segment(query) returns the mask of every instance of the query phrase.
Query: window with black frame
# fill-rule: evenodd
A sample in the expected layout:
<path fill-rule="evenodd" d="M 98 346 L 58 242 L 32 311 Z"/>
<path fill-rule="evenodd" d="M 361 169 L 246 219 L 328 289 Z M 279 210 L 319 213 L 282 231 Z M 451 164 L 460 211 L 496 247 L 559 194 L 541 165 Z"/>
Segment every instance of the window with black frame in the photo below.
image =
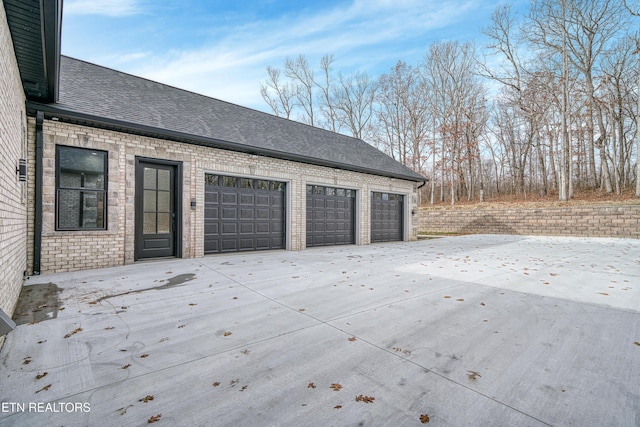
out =
<path fill-rule="evenodd" d="M 63 146 L 56 146 L 56 230 L 106 229 L 107 182 L 106 184 L 108 152 L 103 151 Z"/>

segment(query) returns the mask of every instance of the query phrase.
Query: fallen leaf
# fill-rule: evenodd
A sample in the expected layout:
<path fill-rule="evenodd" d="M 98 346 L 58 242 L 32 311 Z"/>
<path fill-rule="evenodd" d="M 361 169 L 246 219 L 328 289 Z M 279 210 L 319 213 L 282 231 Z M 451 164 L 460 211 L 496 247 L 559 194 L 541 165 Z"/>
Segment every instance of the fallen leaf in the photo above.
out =
<path fill-rule="evenodd" d="M 485 306 L 485 303 L 481 302 L 480 304 L 481 306 Z"/>
<path fill-rule="evenodd" d="M 92 301 L 87 304 L 93 305 L 97 304 L 97 301 Z"/>
<path fill-rule="evenodd" d="M 467 375 L 470 380 L 478 380 L 476 379 L 482 376 L 477 372 L 473 371 L 467 371 L 468 373 Z"/>
<path fill-rule="evenodd" d="M 314 383 L 312 382 L 310 382 L 307 387 L 308 388 L 310 388 L 315 389 L 316 387 Z"/>
<path fill-rule="evenodd" d="M 239 297 L 234 297 L 231 299 L 237 300 L 238 298 Z"/>
<path fill-rule="evenodd" d="M 31 363 L 31 359 L 32 358 L 28 357 L 24 359 L 22 364 L 26 365 L 30 363 Z"/>
<path fill-rule="evenodd" d="M 107 327 L 103 328 L 106 330 L 111 330 L 116 328 L 112 326 Z"/>
<path fill-rule="evenodd" d="M 240 391 L 244 391 L 246 390 L 248 386 L 246 385 L 244 385 L 240 390 Z"/>
<path fill-rule="evenodd" d="M 140 355 L 140 358 L 145 358 L 149 356 L 146 352 L 145 354 Z"/>
<path fill-rule="evenodd" d="M 600 292 L 597 294 L 601 295 L 608 296 L 609 294 L 605 292 Z"/>
<path fill-rule="evenodd" d="M 147 395 L 147 396 L 141 399 L 139 399 L 139 402 L 149 403 L 147 402 L 154 400 L 154 396 L 152 395 Z"/>
<path fill-rule="evenodd" d="M 359 395 L 357 396 L 356 396 L 355 400 L 361 402 L 359 401 L 366 403 L 374 403 L 372 402 L 376 399 L 374 397 Z"/>
<path fill-rule="evenodd" d="M 634 344 L 638 346 L 640 346 L 640 341 L 635 341 Z"/>
<path fill-rule="evenodd" d="M 446 294 L 443 298 L 448 299 L 452 297 L 448 295 L 447 296 Z"/>
<path fill-rule="evenodd" d="M 341 405 L 337 405 L 333 408 L 336 409 L 340 409 L 343 407 Z"/>
<path fill-rule="evenodd" d="M 198 304 L 196 303 L 190 303 L 189 306 L 195 306 Z"/>
<path fill-rule="evenodd" d="M 302 308 L 297 311 L 301 312 L 304 312 L 305 310 L 306 309 Z"/>
<path fill-rule="evenodd" d="M 231 332 L 227 331 L 222 334 L 226 337 L 227 336 L 229 336 L 233 333 Z"/>
<path fill-rule="evenodd" d="M 80 332 L 84 330 L 81 328 L 76 328 L 76 329 L 69 333 L 64 336 L 64 338 L 68 338 L 75 334 L 79 333 Z"/>
<path fill-rule="evenodd" d="M 350 337 L 352 338 L 348 338 L 348 341 L 353 342 L 357 340 L 355 337 Z"/>
<path fill-rule="evenodd" d="M 182 324 L 184 325 L 180 325 L 176 328 L 183 328 L 187 325 Z"/>
<path fill-rule="evenodd" d="M 461 298 L 460 298 L 455 300 L 459 302 L 461 302 L 465 300 Z"/>
<path fill-rule="evenodd" d="M 49 384 L 49 385 L 44 386 L 42 389 L 38 390 L 35 392 L 36 394 L 42 391 L 48 391 L 49 389 L 52 385 L 53 384 Z"/>
<path fill-rule="evenodd" d="M 121 369 L 128 369 L 131 365 L 132 364 L 128 364 L 124 365 Z"/>
<path fill-rule="evenodd" d="M 153 416 L 148 419 L 148 422 L 149 424 L 157 422 L 161 418 L 161 414 L 156 414 L 158 415 Z"/>
<path fill-rule="evenodd" d="M 331 388 L 335 391 L 339 391 L 343 388 L 342 387 L 341 385 L 337 383 L 332 383 L 334 384 L 331 384 L 330 388 Z"/>
<path fill-rule="evenodd" d="M 221 383 L 217 381 L 212 384 L 214 388 L 215 387 L 218 387 L 220 384 Z"/>
<path fill-rule="evenodd" d="M 420 416 L 420 422 L 424 424 L 424 423 L 428 423 L 430 420 L 429 415 L 427 414 L 423 414 L 421 415 Z"/>
<path fill-rule="evenodd" d="M 46 376 L 48 373 L 49 372 L 45 372 L 41 374 L 37 374 L 36 377 L 36 379 L 39 380 Z"/>

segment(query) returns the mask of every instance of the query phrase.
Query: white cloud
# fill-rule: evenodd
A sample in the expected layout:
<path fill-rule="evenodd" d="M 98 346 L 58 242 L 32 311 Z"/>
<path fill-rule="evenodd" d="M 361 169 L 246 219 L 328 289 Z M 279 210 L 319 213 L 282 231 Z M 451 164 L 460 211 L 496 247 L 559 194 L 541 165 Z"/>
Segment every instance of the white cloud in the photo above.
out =
<path fill-rule="evenodd" d="M 64 3 L 64 14 L 90 15 L 125 16 L 141 13 L 143 10 L 138 0 L 69 0 Z"/>
<path fill-rule="evenodd" d="M 335 69 L 349 73 L 353 70 L 362 70 L 376 76 L 376 71 L 369 68 L 384 65 L 384 73 L 399 60 L 413 61 L 406 52 L 421 56 L 427 49 L 429 32 L 455 22 L 477 5 L 473 0 L 443 2 L 439 0 L 356 0 L 346 6 L 338 6 L 329 10 L 316 7 L 317 13 L 288 14 L 274 19 L 240 23 L 226 22 L 224 32 L 211 33 L 210 39 L 202 38 L 198 47 L 179 50 L 165 46 L 159 47 L 151 53 L 122 55 L 117 60 L 96 62 L 164 83 L 253 108 L 267 109 L 259 93 L 259 85 L 266 77 L 267 65 L 281 67 L 285 58 L 304 54 L 315 67 L 322 55 L 328 53 L 336 55 Z M 139 10 L 139 5 L 133 1 L 117 0 L 103 3 L 83 1 L 75 5 L 111 4 L 113 11 Z M 103 52 L 102 58 L 114 57 Z"/>

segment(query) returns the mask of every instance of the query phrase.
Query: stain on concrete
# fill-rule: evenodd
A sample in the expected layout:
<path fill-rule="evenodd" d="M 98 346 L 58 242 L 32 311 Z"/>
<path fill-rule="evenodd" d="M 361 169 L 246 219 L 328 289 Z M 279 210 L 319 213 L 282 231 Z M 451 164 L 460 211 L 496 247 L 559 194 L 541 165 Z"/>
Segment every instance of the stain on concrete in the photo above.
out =
<path fill-rule="evenodd" d="M 185 274 L 181 274 L 168 279 L 166 281 L 163 285 L 124 292 L 112 295 L 105 296 L 100 298 L 95 301 L 99 303 L 104 300 L 124 295 L 137 294 L 148 291 L 153 291 L 170 289 L 176 287 L 182 286 L 187 282 L 195 279 L 196 275 L 193 273 L 187 273 Z"/>
<path fill-rule="evenodd" d="M 17 325 L 36 323 L 57 318 L 58 312 L 62 305 L 60 298 L 61 289 L 55 283 L 31 284 L 22 288 L 14 314 L 13 319 Z"/>

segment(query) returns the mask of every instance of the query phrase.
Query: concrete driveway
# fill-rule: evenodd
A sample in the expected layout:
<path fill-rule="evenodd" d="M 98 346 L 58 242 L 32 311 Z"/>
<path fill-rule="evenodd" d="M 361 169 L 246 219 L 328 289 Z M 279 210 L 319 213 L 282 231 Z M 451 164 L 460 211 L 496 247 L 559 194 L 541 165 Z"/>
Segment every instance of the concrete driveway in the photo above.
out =
<path fill-rule="evenodd" d="M 8 337 L 0 353 L 0 425 L 35 426 L 149 425 L 344 426 L 354 425 L 389 426 L 433 425 L 440 426 L 640 426 L 640 240 L 504 236 L 449 237 L 417 242 L 322 248 L 295 252 L 264 252 L 143 263 L 117 268 L 30 277 L 14 319 L 20 324 Z"/>

